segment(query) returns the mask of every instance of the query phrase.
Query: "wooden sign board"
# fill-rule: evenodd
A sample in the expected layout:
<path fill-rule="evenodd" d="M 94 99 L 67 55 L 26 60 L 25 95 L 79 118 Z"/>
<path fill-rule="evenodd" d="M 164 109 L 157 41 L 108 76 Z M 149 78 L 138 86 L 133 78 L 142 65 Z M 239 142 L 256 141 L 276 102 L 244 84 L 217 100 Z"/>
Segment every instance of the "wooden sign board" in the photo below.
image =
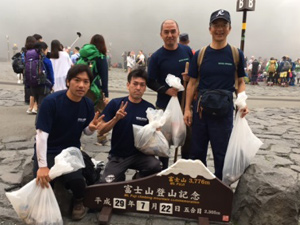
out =
<path fill-rule="evenodd" d="M 169 168 L 157 174 L 148 177 L 130 181 L 93 185 L 86 188 L 86 193 L 84 203 L 89 209 L 100 209 L 110 207 L 115 211 L 132 212 L 138 212 L 179 217 L 195 219 L 199 219 L 200 217 L 207 218 L 211 221 L 225 222 L 226 223 L 230 221 L 232 205 L 233 194 L 232 190 L 217 178 L 198 160 L 186 160 L 180 159 Z"/>

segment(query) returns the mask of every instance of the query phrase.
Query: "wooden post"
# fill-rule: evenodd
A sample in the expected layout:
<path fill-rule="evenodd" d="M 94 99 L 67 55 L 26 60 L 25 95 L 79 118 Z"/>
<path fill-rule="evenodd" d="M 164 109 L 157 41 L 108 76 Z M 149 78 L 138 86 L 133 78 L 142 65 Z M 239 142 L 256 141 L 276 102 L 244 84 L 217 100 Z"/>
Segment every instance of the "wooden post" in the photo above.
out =
<path fill-rule="evenodd" d="M 99 224 L 102 225 L 107 225 L 109 222 L 112 215 L 112 207 L 103 206 L 103 207 L 100 213 L 99 212 L 98 220 Z"/>
<path fill-rule="evenodd" d="M 209 225 L 209 219 L 206 217 L 199 217 L 198 220 L 198 224 L 201 225 Z"/>
<path fill-rule="evenodd" d="M 182 96 L 181 103 L 181 109 L 183 114 L 184 112 L 185 101 L 186 95 L 187 81 L 184 80 L 184 85 L 183 83 L 184 89 Z M 178 152 L 178 147 L 176 147 L 175 149 L 174 160 L 174 164 L 177 160 Z M 189 62 L 186 62 L 185 67 L 185 73 L 188 73 L 189 66 Z"/>

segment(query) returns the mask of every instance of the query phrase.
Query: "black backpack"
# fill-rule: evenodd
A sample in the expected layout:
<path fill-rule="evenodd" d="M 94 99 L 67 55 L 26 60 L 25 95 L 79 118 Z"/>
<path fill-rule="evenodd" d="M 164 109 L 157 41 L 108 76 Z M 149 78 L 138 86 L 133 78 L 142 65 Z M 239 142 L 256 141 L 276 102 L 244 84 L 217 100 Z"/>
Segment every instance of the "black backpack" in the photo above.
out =
<path fill-rule="evenodd" d="M 84 160 L 85 166 L 85 168 L 83 168 L 83 176 L 85 177 L 87 185 L 92 185 L 99 181 L 100 177 L 100 173 L 104 165 L 103 162 L 98 163 L 96 167 L 96 169 L 94 164 L 91 159 L 91 158 L 85 151 L 81 151 Z"/>
<path fill-rule="evenodd" d="M 25 66 L 25 64 L 22 59 L 22 53 L 20 52 L 16 53 L 12 58 L 12 67 L 14 72 L 18 74 L 23 73 Z"/>
<path fill-rule="evenodd" d="M 291 63 L 287 60 L 285 61 L 284 61 L 282 69 L 282 71 L 286 71 L 286 72 L 290 70 L 292 68 Z"/>

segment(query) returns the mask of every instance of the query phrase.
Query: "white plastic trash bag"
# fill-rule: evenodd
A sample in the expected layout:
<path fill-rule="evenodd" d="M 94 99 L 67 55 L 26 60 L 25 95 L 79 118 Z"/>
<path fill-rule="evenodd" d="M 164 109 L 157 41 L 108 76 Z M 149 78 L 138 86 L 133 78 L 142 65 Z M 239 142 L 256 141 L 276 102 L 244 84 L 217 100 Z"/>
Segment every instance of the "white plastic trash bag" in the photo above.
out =
<path fill-rule="evenodd" d="M 170 145 L 174 145 L 176 147 L 181 146 L 184 144 L 186 135 L 186 127 L 183 118 L 183 114 L 177 97 L 173 96 L 169 101 L 169 102 L 165 110 L 165 113 L 167 113 L 171 115 L 162 128 L 162 132 L 166 138 Z M 181 79 L 172 74 L 168 74 L 165 81 L 171 87 L 178 89 L 178 91 L 184 91 L 184 87 L 181 83 Z"/>
<path fill-rule="evenodd" d="M 42 188 L 36 185 L 36 178 L 17 191 L 5 194 L 13 206 L 19 217 L 27 224 L 45 225 L 47 224 L 54 225 L 62 225 L 63 223 L 61 213 L 56 199 L 51 186 L 48 188 Z"/>
<path fill-rule="evenodd" d="M 62 225 L 63 222 L 59 207 L 50 184 L 48 188 L 43 188 L 39 185 L 36 185 L 36 178 L 23 187 L 15 192 L 7 193 L 6 194 L 7 197 L 20 218 L 27 224 L 44 225 Z M 71 147 L 64 150 L 58 155 L 55 158 L 55 162 L 54 166 L 50 170 L 49 175 L 52 180 L 57 177 L 68 173 L 73 172 L 81 168 L 85 167 L 82 155 L 79 149 L 74 147 Z"/>
<path fill-rule="evenodd" d="M 167 84 L 171 87 L 178 89 L 178 91 L 184 91 L 184 87 L 181 83 L 181 79 L 180 78 L 175 76 L 176 75 L 168 74 L 165 80 Z"/>
<path fill-rule="evenodd" d="M 164 125 L 162 127 L 162 131 L 166 138 L 170 143 L 176 147 L 181 146 L 184 144 L 186 136 L 186 126 L 184 122 L 183 115 L 179 102 L 177 97 L 173 96 L 169 101 L 169 102 L 166 108 L 165 113 L 167 113 L 171 115 Z"/>
<path fill-rule="evenodd" d="M 252 132 L 245 117 L 241 119 L 241 111 L 239 110 L 237 114 L 235 119 L 234 124 L 228 145 L 224 163 L 223 172 L 223 182 L 229 185 L 238 180 L 248 166 L 262 144 L 263 144 Z"/>
<path fill-rule="evenodd" d="M 133 125 L 134 141 L 135 147 L 145 154 L 150 155 L 154 155 L 164 157 L 169 157 L 169 146 L 168 142 L 160 130 L 159 130 L 165 122 L 169 115 L 165 113 L 161 110 L 157 110 L 150 108 L 146 110 L 148 121 L 149 119 L 149 124 L 145 125 L 146 126 Z"/>
<path fill-rule="evenodd" d="M 85 166 L 82 154 L 80 150 L 78 148 L 74 147 L 69 147 L 61 152 L 60 154 L 55 157 L 55 162 L 54 166 L 50 169 L 49 176 L 51 180 L 64 174 L 67 174 L 78 170 L 79 169 L 84 168 Z"/>

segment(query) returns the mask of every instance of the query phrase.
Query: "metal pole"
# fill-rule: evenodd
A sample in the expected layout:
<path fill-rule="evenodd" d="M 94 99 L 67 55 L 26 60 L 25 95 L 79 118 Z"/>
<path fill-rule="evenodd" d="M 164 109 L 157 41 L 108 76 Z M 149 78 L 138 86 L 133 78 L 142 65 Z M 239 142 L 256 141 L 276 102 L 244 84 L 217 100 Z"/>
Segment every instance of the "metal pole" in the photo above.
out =
<path fill-rule="evenodd" d="M 240 49 L 244 52 L 245 35 L 246 30 L 246 26 L 247 12 L 245 9 L 243 12 L 243 16 L 242 27 L 241 40 Z"/>
<path fill-rule="evenodd" d="M 8 50 L 7 48 L 8 57 L 7 61 L 10 61 L 10 55 L 9 42 L 9 36 L 7 35 L 6 34 L 7 44 Z"/>

